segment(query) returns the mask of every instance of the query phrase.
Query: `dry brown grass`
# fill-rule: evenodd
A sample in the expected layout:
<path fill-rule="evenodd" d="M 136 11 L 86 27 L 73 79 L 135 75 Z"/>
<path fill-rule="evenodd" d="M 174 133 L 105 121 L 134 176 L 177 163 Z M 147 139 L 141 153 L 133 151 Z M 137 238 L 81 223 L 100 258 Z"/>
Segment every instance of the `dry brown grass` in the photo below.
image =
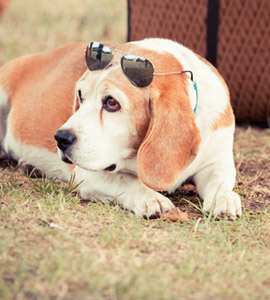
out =
<path fill-rule="evenodd" d="M 270 209 L 270 130 L 268 129 L 250 128 L 246 129 L 238 127 L 236 131 L 235 140 L 235 155 L 236 167 L 238 171 L 237 189 L 242 196 L 244 208 L 245 212 L 255 212 L 266 208 Z"/>

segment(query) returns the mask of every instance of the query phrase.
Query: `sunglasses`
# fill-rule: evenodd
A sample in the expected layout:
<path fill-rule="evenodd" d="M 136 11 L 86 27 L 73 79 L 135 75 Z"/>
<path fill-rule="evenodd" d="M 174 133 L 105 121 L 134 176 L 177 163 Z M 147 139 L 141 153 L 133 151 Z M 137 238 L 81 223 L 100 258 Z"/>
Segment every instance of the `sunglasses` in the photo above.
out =
<path fill-rule="evenodd" d="M 196 106 L 193 112 L 196 112 L 198 98 L 198 94 L 196 82 L 193 81 L 193 75 L 192 71 L 188 70 L 174 72 L 164 73 L 155 73 L 153 64 L 146 58 L 134 55 L 127 54 L 121 57 L 121 67 L 123 72 L 127 78 L 133 85 L 137 87 L 142 88 L 146 87 L 150 85 L 152 81 L 154 76 L 168 75 L 175 74 L 190 73 L 190 78 L 193 83 L 194 88 L 196 92 Z M 87 67 L 91 71 L 102 70 L 107 68 L 111 66 L 111 61 L 113 60 L 114 54 L 112 49 L 98 42 L 90 42 L 85 51 L 85 59 Z"/>

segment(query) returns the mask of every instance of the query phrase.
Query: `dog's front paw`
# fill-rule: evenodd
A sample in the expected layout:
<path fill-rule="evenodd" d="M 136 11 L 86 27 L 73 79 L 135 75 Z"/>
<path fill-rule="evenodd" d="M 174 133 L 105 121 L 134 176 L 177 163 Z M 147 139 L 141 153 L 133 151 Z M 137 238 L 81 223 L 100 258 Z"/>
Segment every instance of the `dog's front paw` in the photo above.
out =
<path fill-rule="evenodd" d="M 172 203 L 170 199 L 157 192 L 152 192 L 142 196 L 137 195 L 137 197 L 132 197 L 128 199 L 125 199 L 121 204 L 124 208 L 130 210 L 137 216 L 139 216 L 147 218 L 155 218 L 159 217 L 162 213 L 169 211 L 175 207 L 173 203 Z"/>
<path fill-rule="evenodd" d="M 221 191 L 216 194 L 215 199 L 211 202 L 205 202 L 203 208 L 204 212 L 211 212 L 214 216 L 221 215 L 226 215 L 231 216 L 235 218 L 237 216 L 241 216 L 242 212 L 241 205 L 241 201 L 240 196 L 236 193 L 232 191 Z"/>

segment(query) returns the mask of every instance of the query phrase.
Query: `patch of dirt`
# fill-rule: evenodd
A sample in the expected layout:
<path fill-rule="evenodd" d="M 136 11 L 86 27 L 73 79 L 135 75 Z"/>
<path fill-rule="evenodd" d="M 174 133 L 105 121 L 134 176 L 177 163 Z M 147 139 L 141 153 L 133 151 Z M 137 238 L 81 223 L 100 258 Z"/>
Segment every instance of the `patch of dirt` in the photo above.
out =
<path fill-rule="evenodd" d="M 237 180 L 236 189 L 242 196 L 244 212 L 245 211 L 257 212 L 265 209 L 270 210 L 270 129 L 262 129 L 254 127 L 247 128 L 237 127 L 235 135 L 235 142 L 234 146 L 235 156 L 235 161 L 237 172 Z"/>

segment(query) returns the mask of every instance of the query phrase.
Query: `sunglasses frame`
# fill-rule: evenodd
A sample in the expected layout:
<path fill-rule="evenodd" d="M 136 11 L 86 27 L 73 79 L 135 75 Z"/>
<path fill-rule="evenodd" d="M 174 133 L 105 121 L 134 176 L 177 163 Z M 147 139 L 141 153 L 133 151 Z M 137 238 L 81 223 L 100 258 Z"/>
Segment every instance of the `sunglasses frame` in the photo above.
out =
<path fill-rule="evenodd" d="M 116 49 L 113 47 L 109 47 L 101 43 L 97 42 L 90 42 L 85 50 L 85 60 L 87 68 L 91 71 L 104 70 L 105 70 L 112 65 L 110 64 L 113 59 L 115 53 L 114 53 L 113 49 Z M 196 94 L 196 104 L 194 109 L 194 113 L 196 113 L 197 108 L 198 104 L 198 90 L 196 81 L 194 81 L 193 72 L 190 70 L 177 71 L 173 72 L 161 73 L 155 73 L 154 70 L 154 66 L 152 62 L 146 58 L 139 56 L 135 55 L 131 55 L 138 59 L 141 59 L 145 61 L 149 62 L 153 70 L 151 80 L 148 84 L 141 86 L 137 85 L 127 74 L 124 68 L 123 63 L 124 58 L 129 55 L 131 54 L 126 54 L 121 57 L 121 67 L 123 72 L 129 81 L 135 86 L 139 88 L 143 88 L 149 86 L 151 83 L 155 75 L 156 76 L 170 75 L 188 73 L 190 74 L 190 79 L 193 83 L 193 86 L 195 90 Z M 101 48 L 101 52 L 104 47 L 105 47 L 110 50 L 110 54 L 112 54 L 111 58 L 108 62 L 103 68 L 99 68 L 91 70 L 88 63 L 87 62 L 87 58 L 90 53 L 94 43 L 97 43 L 98 47 Z M 101 59 L 100 62 L 102 62 Z"/>

